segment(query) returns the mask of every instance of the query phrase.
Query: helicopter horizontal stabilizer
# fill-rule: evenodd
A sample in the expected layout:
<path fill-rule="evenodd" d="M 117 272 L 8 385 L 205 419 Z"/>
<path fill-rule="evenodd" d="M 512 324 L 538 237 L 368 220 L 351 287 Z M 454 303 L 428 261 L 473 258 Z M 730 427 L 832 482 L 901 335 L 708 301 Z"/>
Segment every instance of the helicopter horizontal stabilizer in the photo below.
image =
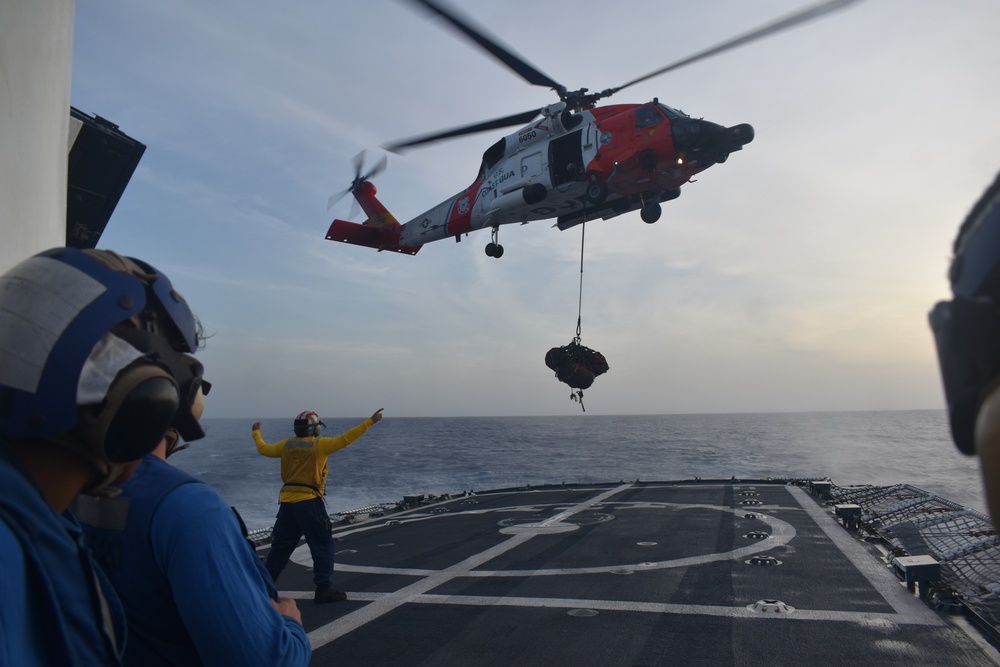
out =
<path fill-rule="evenodd" d="M 388 251 L 413 255 L 417 253 L 423 245 L 413 246 L 402 246 L 398 244 L 399 234 L 402 226 L 397 223 L 393 226 L 387 226 L 379 227 L 335 219 L 331 224 L 326 235 L 327 240 L 373 248 L 380 251 Z"/>

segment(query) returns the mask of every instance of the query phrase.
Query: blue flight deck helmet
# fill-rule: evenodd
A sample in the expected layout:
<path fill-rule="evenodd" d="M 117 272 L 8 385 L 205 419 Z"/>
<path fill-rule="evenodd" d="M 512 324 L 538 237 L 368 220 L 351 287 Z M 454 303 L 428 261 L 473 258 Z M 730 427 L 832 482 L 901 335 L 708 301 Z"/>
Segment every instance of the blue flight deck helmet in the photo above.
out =
<path fill-rule="evenodd" d="M 105 474 L 116 464 L 140 459 L 160 442 L 168 428 L 176 428 L 186 440 L 204 437 L 195 412 L 200 412 L 201 398 L 211 386 L 202 379 L 202 365 L 189 354 L 198 347 L 199 326 L 187 303 L 165 275 L 143 262 L 108 251 L 58 248 L 35 255 L 0 275 L 0 434 L 17 439 L 46 439 L 75 449 Z M 111 375 L 95 395 L 84 399 L 91 369 L 101 367 Z M 107 349 L 118 355 L 116 364 L 108 362 Z"/>
<path fill-rule="evenodd" d="M 293 423 L 294 432 L 297 437 L 319 436 L 322 430 L 326 425 L 322 422 L 317 414 L 311 411 L 305 411 L 297 415 Z"/>
<path fill-rule="evenodd" d="M 1000 174 L 973 208 L 961 226 L 954 244 L 954 257 L 949 274 L 954 299 L 936 304 L 929 316 L 937 347 L 953 438 L 958 448 L 966 454 L 975 454 L 975 423 L 982 401 L 1000 382 Z"/>

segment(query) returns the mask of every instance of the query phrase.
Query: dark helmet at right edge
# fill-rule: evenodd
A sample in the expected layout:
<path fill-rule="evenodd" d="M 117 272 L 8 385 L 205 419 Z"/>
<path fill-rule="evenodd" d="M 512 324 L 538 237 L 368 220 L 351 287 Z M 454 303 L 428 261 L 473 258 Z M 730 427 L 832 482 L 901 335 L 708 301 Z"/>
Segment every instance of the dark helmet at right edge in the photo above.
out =
<path fill-rule="evenodd" d="M 322 430 L 326 425 L 320 419 L 316 412 L 310 411 L 302 411 L 295 419 L 293 423 L 293 427 L 296 437 L 318 436 Z"/>
<path fill-rule="evenodd" d="M 47 441 L 75 450 L 103 475 L 108 475 L 116 465 L 141 458 L 160 442 L 168 428 L 175 428 L 190 441 L 205 436 L 198 422 L 202 395 L 208 391 L 201 364 L 190 354 L 198 348 L 199 324 L 184 299 L 164 275 L 146 263 L 105 250 L 57 248 L 29 257 L 0 276 L 0 434 L 10 438 Z"/>
<path fill-rule="evenodd" d="M 979 454 L 989 505 L 995 522 L 1000 518 L 1000 174 L 974 206 L 960 227 L 953 249 L 954 256 L 949 273 L 953 299 L 936 304 L 929 316 L 938 354 L 953 441 L 964 454 Z"/>
<path fill-rule="evenodd" d="M 930 313 L 930 323 L 935 337 L 953 437 L 958 448 L 966 454 L 975 454 L 974 429 L 979 407 L 987 392 L 994 388 L 1000 380 L 1000 175 L 975 205 L 961 226 L 953 248 L 954 255 L 949 274 L 953 296 L 952 300 L 938 303 Z"/>

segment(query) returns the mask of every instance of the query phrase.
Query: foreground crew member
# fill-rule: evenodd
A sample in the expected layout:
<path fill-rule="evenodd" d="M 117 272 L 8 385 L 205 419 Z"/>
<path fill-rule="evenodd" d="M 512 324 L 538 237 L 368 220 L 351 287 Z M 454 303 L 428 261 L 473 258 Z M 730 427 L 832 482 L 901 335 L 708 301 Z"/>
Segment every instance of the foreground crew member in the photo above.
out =
<path fill-rule="evenodd" d="M 0 665 L 116 665 L 125 639 L 122 606 L 84 545 L 81 528 L 67 507 L 83 491 L 100 493 L 107 483 L 121 475 L 125 464 L 138 460 L 157 445 L 171 426 L 191 441 L 204 435 L 192 410 L 201 392 L 201 365 L 190 355 L 198 346 L 198 325 L 186 303 L 164 275 L 145 263 L 102 250 L 54 249 L 27 259 L 0 276 L 0 564 Z"/>
<path fill-rule="evenodd" d="M 98 558 L 120 595 L 126 612 L 129 634 L 124 656 L 125 666 L 154 667 L 161 665 L 266 667 L 307 666 L 312 652 L 294 599 L 278 598 L 271 579 L 244 534 L 236 514 L 212 487 L 165 462 L 179 438 L 172 432 L 140 464 L 116 497 L 99 499 L 81 497 L 77 511 Z"/>
<path fill-rule="evenodd" d="M 938 303 L 930 314 L 930 322 L 935 336 L 946 396 L 953 440 L 963 453 L 979 454 L 989 508 L 995 525 L 1000 521 L 1000 175 L 975 205 L 961 226 L 954 245 L 954 257 L 949 274 L 954 300 Z"/>
<path fill-rule="evenodd" d="M 330 520 L 324 503 L 329 455 L 351 444 L 382 418 L 382 407 L 371 417 L 352 429 L 336 437 L 318 437 L 325 425 L 315 412 L 301 412 L 295 420 L 293 426 L 296 437 L 273 444 L 266 443 L 260 433 L 260 421 L 253 424 L 252 435 L 259 453 L 267 457 L 281 458 L 281 476 L 284 483 L 279 498 L 279 509 L 272 533 L 272 546 L 264 564 L 275 582 L 285 567 L 300 538 L 304 535 L 313 559 L 314 582 L 316 586 L 314 602 L 320 604 L 345 600 L 346 593 L 332 589 L 332 577 L 334 562 Z"/>

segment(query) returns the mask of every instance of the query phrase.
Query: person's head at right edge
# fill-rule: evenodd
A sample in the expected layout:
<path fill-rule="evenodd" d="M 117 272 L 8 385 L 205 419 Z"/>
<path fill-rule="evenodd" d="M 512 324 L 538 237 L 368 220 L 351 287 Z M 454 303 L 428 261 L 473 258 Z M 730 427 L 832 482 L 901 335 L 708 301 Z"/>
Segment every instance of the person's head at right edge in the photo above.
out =
<path fill-rule="evenodd" d="M 953 249 L 954 255 L 949 274 L 953 299 L 937 303 L 929 317 L 936 343 L 944 387 L 951 431 L 955 444 L 965 454 L 979 456 L 989 508 L 995 524 L 1000 518 L 1000 175 L 977 201 L 960 228 Z"/>

